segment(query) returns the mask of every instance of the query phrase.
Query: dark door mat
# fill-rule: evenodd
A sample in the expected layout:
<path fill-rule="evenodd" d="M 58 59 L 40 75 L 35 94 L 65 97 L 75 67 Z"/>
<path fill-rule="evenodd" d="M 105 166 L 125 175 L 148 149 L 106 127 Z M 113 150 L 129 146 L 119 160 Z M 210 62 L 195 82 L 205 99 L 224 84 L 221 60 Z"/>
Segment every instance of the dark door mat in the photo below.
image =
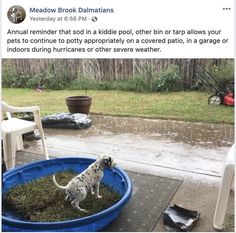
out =
<path fill-rule="evenodd" d="M 234 221 L 235 217 L 233 213 L 232 215 L 227 213 L 226 214 L 223 226 L 223 231 L 226 232 L 235 232 L 234 225 Z"/>
<path fill-rule="evenodd" d="M 172 198 L 183 181 L 179 180 L 162 177 L 127 171 L 133 185 L 133 194 L 131 199 L 121 212 L 117 218 L 105 228 L 101 231 L 114 232 L 124 231 L 133 232 L 148 232 L 153 230 L 157 222 L 161 216 L 163 212 L 167 207 Z M 35 161 L 45 159 L 43 155 L 22 151 L 17 152 L 17 158 L 16 162 L 17 166 Z"/>
<path fill-rule="evenodd" d="M 133 185 L 133 195 L 130 201 L 124 208 L 121 212 L 118 218 L 111 223 L 105 228 L 101 231 L 114 232 L 119 232 L 123 231 L 130 232 L 149 232 L 153 230 L 157 222 L 161 216 L 163 212 L 167 207 L 172 198 L 178 189 L 182 182 L 181 180 L 177 180 L 173 179 L 138 173 L 127 171 L 128 174 L 132 181 Z"/>
<path fill-rule="evenodd" d="M 35 153 L 33 153 L 25 151 L 17 151 L 16 158 L 16 167 L 21 166 L 21 165 L 29 163 L 34 162 L 41 160 L 45 160 L 46 159 L 44 155 Z"/>

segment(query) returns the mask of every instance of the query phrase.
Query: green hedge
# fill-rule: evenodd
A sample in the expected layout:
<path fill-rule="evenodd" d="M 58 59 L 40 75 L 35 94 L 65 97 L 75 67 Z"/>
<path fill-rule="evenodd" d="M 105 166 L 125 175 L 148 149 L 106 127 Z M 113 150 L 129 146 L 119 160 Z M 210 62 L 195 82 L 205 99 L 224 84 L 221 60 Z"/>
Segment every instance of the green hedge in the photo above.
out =
<path fill-rule="evenodd" d="M 62 89 L 85 90 L 119 90 L 126 91 L 149 92 L 161 92 L 180 91 L 184 90 L 184 78 L 180 74 L 179 66 L 172 65 L 160 71 L 153 72 L 151 68 L 148 68 L 144 71 L 134 76 L 129 79 L 109 81 L 97 80 L 90 77 L 83 76 L 79 74 L 76 80 L 71 80 L 69 76 L 67 67 L 60 67 L 60 69 L 55 70 L 52 62 L 45 71 L 31 76 L 20 71 L 12 70 L 9 65 L 4 65 L 3 69 L 2 82 L 2 87 L 19 88 L 34 88 L 41 87 L 45 89 L 59 90 Z M 217 85 L 223 89 L 228 87 L 234 78 L 234 64 L 232 62 L 225 65 L 213 66 L 209 68 L 209 72 L 214 76 L 217 81 Z M 212 88 L 205 83 L 201 77 L 199 76 L 189 89 L 194 88 L 194 90 L 209 90 Z"/>

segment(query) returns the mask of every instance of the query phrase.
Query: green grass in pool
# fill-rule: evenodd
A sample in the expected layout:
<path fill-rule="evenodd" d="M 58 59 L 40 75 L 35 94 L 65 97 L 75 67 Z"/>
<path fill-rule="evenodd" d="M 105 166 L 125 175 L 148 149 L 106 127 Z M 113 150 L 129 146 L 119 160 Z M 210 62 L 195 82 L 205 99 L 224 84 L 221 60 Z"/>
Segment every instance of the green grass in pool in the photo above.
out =
<path fill-rule="evenodd" d="M 3 197 L 3 214 L 8 211 L 16 213 L 17 216 L 21 216 L 22 220 L 37 222 L 49 222 L 64 221 L 83 217 L 87 216 L 92 215 L 110 207 L 119 201 L 121 197 L 117 192 L 113 191 L 111 187 L 101 184 L 100 189 L 100 195 L 102 195 L 102 199 L 97 199 L 94 195 L 88 194 L 85 200 L 81 202 L 80 207 L 88 210 L 88 213 L 85 213 L 73 208 L 69 201 L 65 201 L 65 195 L 63 191 L 56 188 L 52 181 L 52 176 L 47 176 L 33 181 L 26 184 L 17 186 L 9 190 Z M 65 171 L 57 174 L 57 179 L 61 185 L 66 185 L 73 177 L 77 175 L 74 171 Z"/>

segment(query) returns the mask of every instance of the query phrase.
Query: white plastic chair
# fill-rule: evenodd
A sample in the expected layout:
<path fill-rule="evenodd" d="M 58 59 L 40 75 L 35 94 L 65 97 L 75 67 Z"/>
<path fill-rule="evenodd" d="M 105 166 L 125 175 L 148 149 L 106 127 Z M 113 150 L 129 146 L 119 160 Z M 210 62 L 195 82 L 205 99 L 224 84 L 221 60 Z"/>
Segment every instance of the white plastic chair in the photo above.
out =
<path fill-rule="evenodd" d="M 234 173 L 235 166 L 234 159 L 235 153 L 234 149 L 234 145 L 233 145 L 228 152 L 225 160 L 223 174 L 219 192 L 214 216 L 213 225 L 216 230 L 222 230 L 228 201 L 229 194 L 231 189 L 233 189 Z"/>
<path fill-rule="evenodd" d="M 1 131 L 3 142 L 3 147 L 5 164 L 7 169 L 15 168 L 15 164 L 16 150 L 23 150 L 23 141 L 22 136 L 24 133 L 31 132 L 36 129 L 40 130 L 39 131 L 43 147 L 45 158 L 49 160 L 49 158 L 46 146 L 45 141 L 40 115 L 40 109 L 38 106 L 24 107 L 17 107 L 11 106 L 6 103 L 2 101 L 2 114 Z M 15 113 L 17 112 L 33 112 L 34 116 L 34 122 L 24 120 L 12 117 L 10 113 Z M 6 114 L 8 119 L 4 121 L 3 115 L 4 111 Z"/>

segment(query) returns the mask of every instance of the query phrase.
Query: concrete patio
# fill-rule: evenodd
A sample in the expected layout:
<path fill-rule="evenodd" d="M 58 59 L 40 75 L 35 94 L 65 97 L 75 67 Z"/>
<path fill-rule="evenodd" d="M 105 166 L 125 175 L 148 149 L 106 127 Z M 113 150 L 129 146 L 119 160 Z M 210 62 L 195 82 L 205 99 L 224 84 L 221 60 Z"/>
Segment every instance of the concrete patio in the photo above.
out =
<path fill-rule="evenodd" d="M 210 232 L 215 231 L 212 225 L 213 218 L 222 172 L 224 157 L 234 140 L 234 127 L 231 125 L 218 125 L 172 121 L 105 116 L 95 115 L 91 115 L 92 123 L 91 128 L 83 130 L 44 129 L 45 133 L 48 150 L 51 157 L 72 157 L 81 156 L 94 158 L 101 154 L 108 154 L 113 157 L 119 166 L 126 170 L 131 171 L 182 180 L 183 182 L 169 204 L 170 205 L 176 204 L 189 209 L 201 211 L 200 219 L 192 230 L 196 232 Z M 231 192 L 228 205 L 224 231 L 234 231 L 234 193 Z M 25 141 L 25 151 L 32 152 L 38 154 L 36 160 L 41 158 L 42 148 L 39 141 L 29 142 Z M 160 232 L 166 231 L 162 218 L 159 218 L 153 230 Z M 17 156 L 17 164 L 19 165 L 28 161 L 22 152 L 21 156 Z"/>

